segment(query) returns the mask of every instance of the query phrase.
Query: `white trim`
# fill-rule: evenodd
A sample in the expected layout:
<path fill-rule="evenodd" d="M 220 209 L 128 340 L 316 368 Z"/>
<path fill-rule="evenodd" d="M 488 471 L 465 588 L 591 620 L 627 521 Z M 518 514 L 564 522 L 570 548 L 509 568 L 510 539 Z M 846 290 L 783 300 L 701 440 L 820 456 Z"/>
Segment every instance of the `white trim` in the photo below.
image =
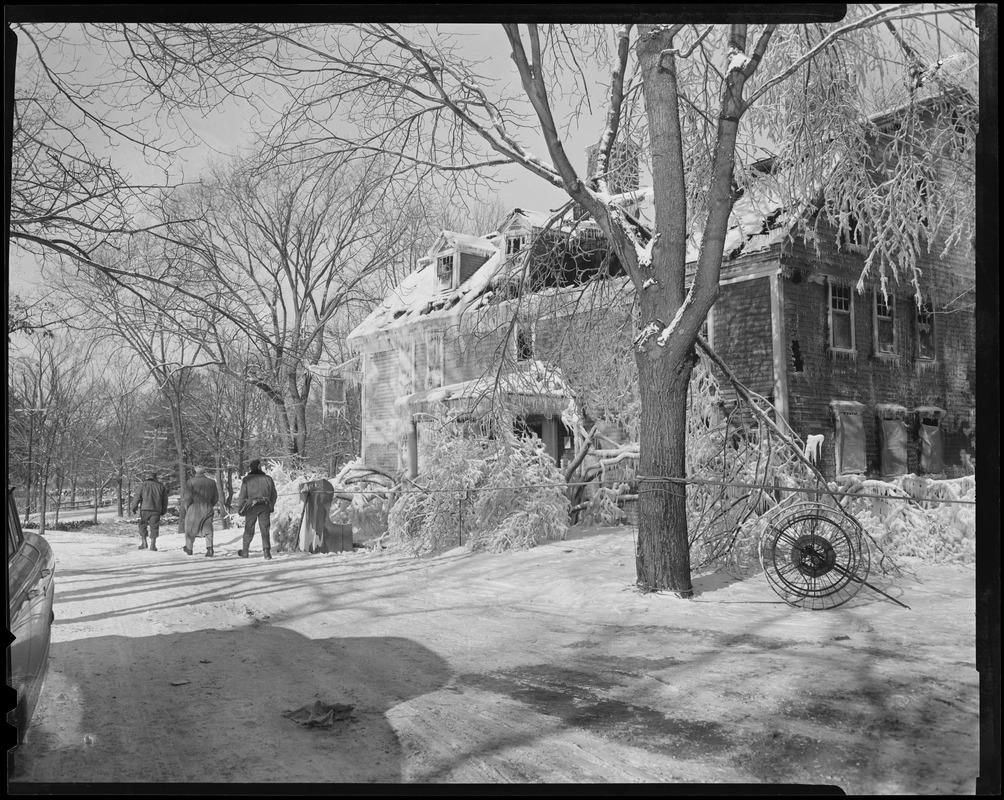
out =
<path fill-rule="evenodd" d="M 784 309 L 783 281 L 777 272 L 769 277 L 770 287 L 772 344 L 774 406 L 776 414 L 787 423 L 789 411 L 788 400 L 786 344 L 787 340 L 785 328 Z"/>
<path fill-rule="evenodd" d="M 877 357 L 891 357 L 898 356 L 899 352 L 896 319 L 896 296 L 890 293 L 883 299 L 880 287 L 873 287 L 872 310 L 873 336 L 873 349 Z M 887 309 L 890 313 L 890 317 L 881 317 L 882 323 L 891 322 L 892 328 L 892 351 L 880 350 L 879 323 L 880 319 L 878 309 L 880 298 L 886 303 Z"/>
<path fill-rule="evenodd" d="M 850 324 L 850 334 L 851 344 L 849 348 L 834 345 L 834 332 L 833 317 L 834 313 L 833 302 L 833 290 L 839 285 L 831 280 L 827 280 L 827 305 L 829 329 L 828 348 L 830 352 L 857 353 L 856 344 L 854 298 L 855 293 L 853 287 L 840 285 L 839 288 L 847 290 L 849 299 L 849 311 L 837 311 L 836 313 L 849 315 Z"/>
<path fill-rule="evenodd" d="M 775 263 L 771 263 L 762 267 L 759 267 L 739 275 L 728 278 L 721 278 L 718 285 L 722 286 L 754 280 L 773 275 L 780 274 L 781 268 Z"/>

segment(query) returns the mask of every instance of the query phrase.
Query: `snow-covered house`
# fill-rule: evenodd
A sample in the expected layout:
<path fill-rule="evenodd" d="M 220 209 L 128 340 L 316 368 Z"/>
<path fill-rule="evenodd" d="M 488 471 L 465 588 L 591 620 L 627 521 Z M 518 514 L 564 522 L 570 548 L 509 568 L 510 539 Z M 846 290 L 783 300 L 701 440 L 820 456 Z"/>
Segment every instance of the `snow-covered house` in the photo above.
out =
<path fill-rule="evenodd" d="M 975 322 L 972 306 L 975 284 L 975 259 L 963 246 L 918 253 L 919 291 L 908 279 L 882 287 L 874 277 L 861 279 L 865 250 L 851 241 L 838 241 L 834 228 L 815 224 L 818 196 L 797 204 L 783 200 L 769 162 L 762 163 L 734 206 L 725 243 L 719 297 L 708 318 L 707 338 L 742 382 L 771 401 L 775 410 L 803 440 L 810 440 L 824 474 L 869 473 L 890 476 L 911 471 L 936 473 L 967 462 L 974 449 Z M 418 441 L 444 404 L 475 413 L 501 398 L 526 427 L 538 433 L 559 462 L 572 443 L 569 420 L 571 393 L 546 353 L 563 339 L 552 334 L 569 323 L 585 295 L 600 284 L 626 286 L 618 262 L 609 256 L 599 228 L 573 211 L 564 216 L 515 209 L 491 236 L 473 237 L 444 231 L 417 269 L 348 336 L 351 346 L 363 356 L 363 460 L 386 469 L 418 469 Z M 630 291 L 609 291 L 610 336 L 633 336 L 630 326 L 613 324 L 630 313 Z M 634 215 L 647 225 L 644 189 L 627 193 Z M 871 119 L 876 128 L 897 123 L 895 111 Z M 695 263 L 701 241 L 694 235 L 688 245 L 688 262 Z M 551 302 L 563 296 L 577 298 L 577 306 Z M 602 271 L 611 281 L 589 281 Z"/>
<path fill-rule="evenodd" d="M 418 472 L 419 440 L 436 432 L 437 416 L 445 407 L 467 415 L 484 415 L 501 406 L 515 424 L 540 436 L 551 456 L 559 463 L 571 445 L 571 432 L 561 417 L 569 412 L 572 396 L 558 370 L 535 357 L 536 314 L 526 307 L 513 325 L 511 302 L 520 303 L 516 282 L 538 286 L 544 292 L 580 283 L 601 267 L 604 254 L 593 223 L 576 223 L 577 253 L 556 249 L 557 237 L 548 235 L 566 224 L 549 214 L 515 208 L 488 238 L 443 231 L 414 271 L 347 337 L 362 359 L 362 458 L 365 463 L 391 471 L 402 469 Z"/>

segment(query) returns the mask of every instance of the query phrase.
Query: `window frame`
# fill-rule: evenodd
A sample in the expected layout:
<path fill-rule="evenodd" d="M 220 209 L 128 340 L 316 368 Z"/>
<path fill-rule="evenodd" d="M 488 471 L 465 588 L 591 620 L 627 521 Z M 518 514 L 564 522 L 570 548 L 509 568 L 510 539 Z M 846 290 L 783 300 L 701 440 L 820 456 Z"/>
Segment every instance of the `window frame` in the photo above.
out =
<path fill-rule="evenodd" d="M 832 281 L 827 281 L 828 293 L 829 351 L 834 352 L 857 353 L 854 317 L 854 292 L 853 287 L 837 284 Z M 834 314 L 845 314 L 849 317 L 850 341 L 850 347 L 839 346 L 835 342 Z M 846 289 L 849 308 L 846 310 L 834 308 L 834 289 L 842 292 Z"/>
<path fill-rule="evenodd" d="M 873 348 L 877 357 L 896 357 L 899 352 L 899 346 L 896 325 L 896 310 L 895 295 L 890 293 L 885 298 L 880 287 L 874 287 L 873 292 L 872 312 L 873 330 Z M 880 323 L 890 325 L 892 334 L 892 350 L 881 350 L 880 328 Z M 880 302 L 889 313 L 885 315 L 880 314 Z"/>
<path fill-rule="evenodd" d="M 445 375 L 445 332 L 429 331 L 426 336 L 426 368 L 425 389 L 439 388 L 444 385 Z M 433 375 L 438 375 L 438 383 L 434 385 Z"/>
<path fill-rule="evenodd" d="M 455 249 L 447 251 L 443 251 L 436 256 L 436 268 L 437 288 L 441 291 L 448 291 L 454 288 L 456 275 L 457 255 Z M 444 282 L 444 276 L 449 273 L 449 282 Z M 448 260 L 449 264 L 449 269 L 448 273 L 444 268 Z"/>
<path fill-rule="evenodd" d="M 505 258 L 509 259 L 517 256 L 526 249 L 528 242 L 528 235 L 524 232 L 518 232 L 514 233 L 509 233 L 505 234 Z M 518 245 L 513 249 L 514 242 Z"/>
<path fill-rule="evenodd" d="M 937 361 L 937 331 L 935 307 L 933 297 L 928 294 L 923 296 L 922 304 L 914 303 L 915 355 L 915 359 L 921 362 L 932 363 Z M 923 355 L 921 349 L 921 324 L 929 324 L 930 330 L 929 334 L 931 355 Z M 926 314 L 930 323 L 923 323 L 921 317 Z"/>

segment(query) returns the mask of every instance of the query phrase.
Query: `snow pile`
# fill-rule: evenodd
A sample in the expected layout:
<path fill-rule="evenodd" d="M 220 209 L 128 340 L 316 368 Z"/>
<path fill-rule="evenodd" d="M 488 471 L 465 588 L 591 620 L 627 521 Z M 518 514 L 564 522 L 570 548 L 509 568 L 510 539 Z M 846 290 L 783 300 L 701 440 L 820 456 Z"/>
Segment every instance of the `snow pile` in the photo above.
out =
<path fill-rule="evenodd" d="M 392 505 L 397 480 L 384 472 L 364 466 L 360 458 L 346 464 L 333 479 L 329 479 L 334 489 L 336 498 L 329 515 L 334 524 L 350 524 L 354 532 L 364 540 L 375 538 L 386 532 L 388 515 Z"/>
<path fill-rule="evenodd" d="M 908 475 L 887 481 L 864 479 L 854 476 L 844 477 L 832 487 L 844 492 L 870 495 L 850 498 L 847 507 L 864 528 L 889 555 L 915 557 L 932 564 L 975 564 L 975 504 L 939 502 L 937 500 L 962 500 L 976 502 L 975 477 L 971 476 L 949 480 L 937 480 Z"/>
<path fill-rule="evenodd" d="M 567 531 L 569 503 L 564 491 L 563 477 L 536 437 L 492 439 L 464 438 L 449 424 L 427 453 L 420 490 L 404 493 L 389 513 L 387 545 L 421 556 L 432 555 L 460 546 L 476 551 L 498 552 L 527 549 L 549 539 L 563 539 Z"/>

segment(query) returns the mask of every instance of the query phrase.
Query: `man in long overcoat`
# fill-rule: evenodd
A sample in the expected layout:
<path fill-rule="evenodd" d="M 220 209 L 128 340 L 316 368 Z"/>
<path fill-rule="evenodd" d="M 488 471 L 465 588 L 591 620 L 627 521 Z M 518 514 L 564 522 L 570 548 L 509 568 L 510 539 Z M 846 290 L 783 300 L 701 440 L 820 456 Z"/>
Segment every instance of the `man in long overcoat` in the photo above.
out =
<path fill-rule="evenodd" d="M 215 481 L 206 475 L 203 467 L 197 466 L 193 477 L 187 481 L 181 508 L 184 519 L 184 527 L 186 544 L 183 551 L 192 556 L 195 537 L 205 537 L 206 543 L 205 556 L 210 557 L 214 556 L 213 541 L 213 520 L 214 508 L 218 500 L 218 490 Z"/>
<path fill-rule="evenodd" d="M 150 471 L 141 485 L 131 510 L 134 515 L 138 509 L 140 513 L 139 522 L 139 534 L 141 538 L 141 543 L 137 549 L 147 549 L 148 545 L 147 541 L 148 531 L 150 539 L 149 549 L 157 551 L 156 541 L 159 534 L 160 521 L 161 515 L 166 514 L 168 502 L 168 494 L 165 486 L 157 480 L 156 472 Z"/>
<path fill-rule="evenodd" d="M 245 528 L 243 538 L 242 549 L 237 552 L 241 558 L 248 558 L 248 549 L 254 535 L 256 522 L 261 533 L 264 559 L 271 560 L 270 523 L 271 514 L 274 510 L 277 499 L 277 492 L 273 479 L 262 470 L 260 459 L 250 461 L 248 474 L 243 478 L 237 502 L 238 512 L 245 517 Z"/>

